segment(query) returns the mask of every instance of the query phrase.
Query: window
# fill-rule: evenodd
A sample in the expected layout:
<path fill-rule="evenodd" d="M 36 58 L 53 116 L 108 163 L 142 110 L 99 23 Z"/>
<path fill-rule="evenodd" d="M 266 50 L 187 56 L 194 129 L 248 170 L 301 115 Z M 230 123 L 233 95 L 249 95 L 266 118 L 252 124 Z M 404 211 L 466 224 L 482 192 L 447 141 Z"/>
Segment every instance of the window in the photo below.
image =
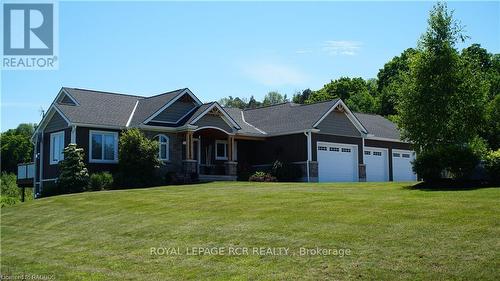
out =
<path fill-rule="evenodd" d="M 369 151 L 365 151 L 364 154 L 367 155 L 371 155 L 371 152 Z"/>
<path fill-rule="evenodd" d="M 404 158 L 410 158 L 410 154 L 403 153 L 402 156 Z"/>
<path fill-rule="evenodd" d="M 216 160 L 226 160 L 228 159 L 227 154 L 227 141 L 220 140 L 216 140 Z"/>
<path fill-rule="evenodd" d="M 64 131 L 54 133 L 50 134 L 50 164 L 58 164 L 59 162 L 60 161 L 64 159 L 64 152 L 63 154 L 64 146 Z"/>
<path fill-rule="evenodd" d="M 90 158 L 89 162 L 100 163 L 116 163 L 118 160 L 118 133 L 116 132 L 94 131 L 90 131 Z"/>
<path fill-rule="evenodd" d="M 382 152 L 378 151 L 374 151 L 373 154 L 375 156 L 382 156 Z"/>
<path fill-rule="evenodd" d="M 329 150 L 331 151 L 338 152 L 339 150 L 339 148 L 337 147 L 330 147 Z"/>
<path fill-rule="evenodd" d="M 393 157 L 400 157 L 400 153 L 393 153 Z"/>
<path fill-rule="evenodd" d="M 325 151 L 327 151 L 327 147 L 323 146 L 318 146 L 318 150 Z"/>
<path fill-rule="evenodd" d="M 156 137 L 159 143 L 159 154 L 158 156 L 160 160 L 164 161 L 168 161 L 169 159 L 169 138 L 166 136 L 162 134 L 161 134 Z"/>
<path fill-rule="evenodd" d="M 351 151 L 351 149 L 347 148 L 342 148 L 341 150 L 342 152 L 346 152 L 350 153 Z"/>

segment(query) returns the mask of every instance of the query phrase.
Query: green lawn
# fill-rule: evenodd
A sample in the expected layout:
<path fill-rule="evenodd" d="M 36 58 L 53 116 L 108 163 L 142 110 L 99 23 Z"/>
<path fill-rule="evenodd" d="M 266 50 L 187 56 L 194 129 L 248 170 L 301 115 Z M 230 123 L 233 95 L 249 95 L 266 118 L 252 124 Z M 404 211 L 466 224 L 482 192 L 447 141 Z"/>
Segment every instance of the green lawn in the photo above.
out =
<path fill-rule="evenodd" d="M 98 192 L 60 196 L 33 201 L 1 209 L 1 253 L 2 275 L 32 274 L 54 276 L 56 280 L 171 280 L 201 279 L 224 280 L 399 280 L 500 280 L 500 187 L 457 191 L 424 191 L 405 188 L 409 184 L 387 183 L 309 184 L 224 182 L 216 183 L 131 190 Z M 225 255 L 186 255 L 186 247 L 225 247 Z M 350 251 L 350 255 L 339 256 L 332 251 L 330 255 L 298 255 L 301 247 Z M 289 247 L 289 254 L 272 256 L 252 253 L 254 247 Z M 151 255 L 151 247 L 179 248 L 180 255 Z M 230 255 L 227 251 L 232 247 L 239 249 L 249 248 L 249 255 Z"/>

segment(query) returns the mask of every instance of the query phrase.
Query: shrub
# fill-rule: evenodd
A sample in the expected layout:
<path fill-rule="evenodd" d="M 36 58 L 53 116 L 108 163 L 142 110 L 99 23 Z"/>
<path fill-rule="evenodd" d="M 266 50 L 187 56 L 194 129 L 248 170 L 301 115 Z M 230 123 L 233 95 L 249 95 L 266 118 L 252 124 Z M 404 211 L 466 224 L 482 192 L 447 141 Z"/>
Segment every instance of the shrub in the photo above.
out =
<path fill-rule="evenodd" d="M 119 174 L 117 174 L 117 178 L 120 185 L 130 187 L 142 187 L 155 184 L 160 181 L 155 171 L 155 169 L 159 168 L 160 162 L 158 159 L 158 142 L 145 137 L 143 133 L 137 129 L 130 129 L 123 132 L 120 137 L 119 154 Z"/>
<path fill-rule="evenodd" d="M 485 167 L 487 171 L 490 178 L 490 181 L 494 183 L 500 183 L 500 149 L 499 149 L 495 151 L 490 151 L 487 155 L 485 159 Z"/>
<path fill-rule="evenodd" d="M 21 196 L 23 189 L 18 187 L 16 180 L 17 180 L 16 175 L 12 173 L 2 172 L 0 178 L 0 184 L 1 188 L 0 192 L 1 196 L 1 207 L 13 205 L 17 203 L 21 202 Z M 25 201 L 32 200 L 33 198 L 33 189 L 29 187 L 24 188 L 25 194 Z"/>
<path fill-rule="evenodd" d="M 179 182 L 179 178 L 178 178 L 176 173 L 171 171 L 170 171 L 166 173 L 164 179 L 165 184 L 178 184 Z"/>
<path fill-rule="evenodd" d="M 441 160 L 441 156 L 437 151 L 433 150 L 434 151 L 422 151 L 413 162 L 413 171 L 421 178 L 426 182 L 433 182 L 441 178 L 441 173 L 445 168 Z"/>
<path fill-rule="evenodd" d="M 467 146 L 462 146 L 452 145 L 450 146 L 444 146 L 428 150 L 422 151 L 414 162 L 413 165 L 413 169 L 425 182 L 432 182 L 441 179 L 443 171 L 449 172 L 454 179 L 461 180 L 467 179 L 473 172 L 479 161 L 479 157 L 471 147 Z"/>
<path fill-rule="evenodd" d="M 60 167 L 60 173 L 57 184 L 59 188 L 61 193 L 67 193 L 82 192 L 87 188 L 89 180 L 89 174 L 87 169 L 83 160 L 83 149 L 77 148 L 76 144 L 69 144 L 64 150 L 64 160 L 61 161 L 59 165 Z"/>
<path fill-rule="evenodd" d="M 275 176 L 278 181 L 294 181 L 298 179 L 302 176 L 302 170 L 296 165 L 289 163 L 277 160 L 273 163 L 272 170 L 272 175 Z"/>
<path fill-rule="evenodd" d="M 63 194 L 62 190 L 59 188 L 58 184 L 54 181 L 44 181 L 43 184 L 40 196 L 42 197 L 46 197 L 58 195 Z"/>
<path fill-rule="evenodd" d="M 268 173 L 262 172 L 263 171 L 258 171 L 249 177 L 249 181 L 258 182 L 276 182 L 276 178 Z"/>
<path fill-rule="evenodd" d="M 112 187 L 113 183 L 113 176 L 108 172 L 103 172 L 99 173 L 95 173 L 90 176 L 89 186 L 89 190 L 97 191 L 102 190 L 109 189 Z"/>

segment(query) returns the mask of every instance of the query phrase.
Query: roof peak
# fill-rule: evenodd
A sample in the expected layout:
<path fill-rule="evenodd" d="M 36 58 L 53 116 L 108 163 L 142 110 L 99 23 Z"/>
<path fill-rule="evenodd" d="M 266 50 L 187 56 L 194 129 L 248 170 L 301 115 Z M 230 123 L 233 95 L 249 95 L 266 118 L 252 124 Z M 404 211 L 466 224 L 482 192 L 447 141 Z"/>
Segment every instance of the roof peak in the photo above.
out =
<path fill-rule="evenodd" d="M 326 100 L 313 103 L 303 104 L 295 103 L 290 101 L 274 104 L 252 108 L 242 109 L 245 111 L 247 111 L 257 109 L 267 108 L 271 107 L 284 105 L 289 104 L 292 106 L 306 106 L 319 104 L 329 102 L 335 101 L 339 100 L 339 98 L 335 98 L 335 99 Z"/>
<path fill-rule="evenodd" d="M 187 88 L 181 88 L 174 90 L 158 94 L 146 97 L 143 98 L 147 99 L 160 96 L 170 94 L 177 92 L 179 92 L 184 91 L 189 89 Z"/>
<path fill-rule="evenodd" d="M 82 88 L 66 87 L 62 87 L 63 89 L 78 90 L 83 91 L 100 93 L 105 94 L 117 95 L 134 97 L 139 98 L 146 98 L 142 96 L 128 94 L 120 93 L 105 91 L 95 90 Z"/>

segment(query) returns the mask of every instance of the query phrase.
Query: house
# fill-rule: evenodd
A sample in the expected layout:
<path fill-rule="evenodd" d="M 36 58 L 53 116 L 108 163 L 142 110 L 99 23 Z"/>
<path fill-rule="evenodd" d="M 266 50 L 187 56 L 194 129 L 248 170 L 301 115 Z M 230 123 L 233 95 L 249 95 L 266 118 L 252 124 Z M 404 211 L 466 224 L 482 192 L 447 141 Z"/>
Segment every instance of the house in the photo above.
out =
<path fill-rule="evenodd" d="M 128 128 L 139 128 L 148 137 L 159 141 L 158 157 L 165 164 L 163 169 L 187 177 L 197 174 L 200 180 L 220 179 L 225 180 L 235 180 L 239 169 L 250 167 L 255 170 L 267 168 L 277 159 L 298 165 L 302 172 L 302 180 L 312 182 L 353 181 L 409 181 L 417 179 L 410 166 L 415 156 L 410 144 L 400 140 L 400 135 L 395 125 L 383 117 L 376 115 L 351 112 L 341 99 L 337 99 L 313 104 L 301 105 L 288 102 L 270 106 L 244 110 L 223 107 L 216 102 L 203 103 L 187 88 L 147 97 L 63 87 L 58 94 L 31 139 L 35 145 L 34 158 L 34 184 L 38 193 L 46 182 L 56 181 L 59 173 L 58 163 L 63 159 L 63 148 L 70 143 L 75 143 L 85 151 L 85 161 L 90 172 L 115 171 L 118 161 L 118 140 L 121 131 Z"/>

